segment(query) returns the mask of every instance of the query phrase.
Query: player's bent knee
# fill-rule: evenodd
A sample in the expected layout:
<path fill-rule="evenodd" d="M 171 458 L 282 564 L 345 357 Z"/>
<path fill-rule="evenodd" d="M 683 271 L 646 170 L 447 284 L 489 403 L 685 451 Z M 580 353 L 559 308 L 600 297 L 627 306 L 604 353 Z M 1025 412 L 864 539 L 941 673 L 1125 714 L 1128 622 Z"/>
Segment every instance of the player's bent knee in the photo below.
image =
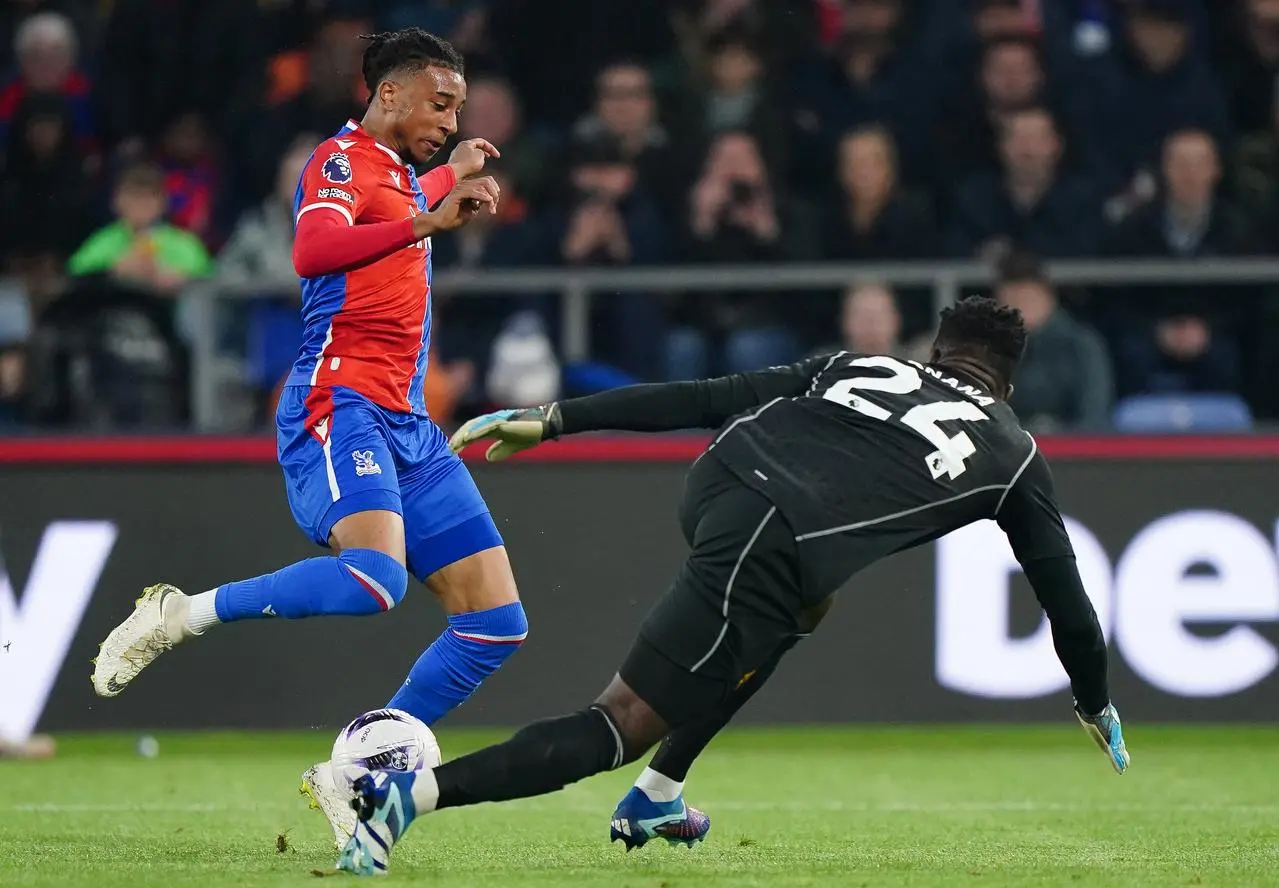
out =
<path fill-rule="evenodd" d="M 620 765 L 634 761 L 643 755 L 672 729 L 661 716 L 617 675 L 610 684 L 597 700 L 595 706 L 608 714 L 611 724 L 615 726 L 620 736 L 623 752 Z"/>
<path fill-rule="evenodd" d="M 408 588 L 408 573 L 406 567 L 392 556 L 373 549 L 353 549 L 344 550 L 337 558 L 353 579 L 361 585 L 379 604 L 382 610 L 387 610 L 397 605 L 403 600 Z"/>
<path fill-rule="evenodd" d="M 451 632 L 463 643 L 473 659 L 482 667 L 481 672 L 485 675 L 492 672 L 514 653 L 527 637 L 529 628 L 522 602 L 516 601 L 495 608 L 467 613 L 451 615 L 448 619 Z"/>

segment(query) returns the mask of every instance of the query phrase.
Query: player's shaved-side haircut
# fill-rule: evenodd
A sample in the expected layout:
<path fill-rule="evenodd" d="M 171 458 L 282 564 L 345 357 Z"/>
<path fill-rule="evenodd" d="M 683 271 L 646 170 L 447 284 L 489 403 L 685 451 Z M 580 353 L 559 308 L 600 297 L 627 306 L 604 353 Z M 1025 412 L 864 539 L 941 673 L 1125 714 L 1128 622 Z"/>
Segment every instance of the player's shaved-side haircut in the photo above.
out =
<path fill-rule="evenodd" d="M 1009 384 L 1026 347 L 1027 332 L 1020 312 L 1014 308 L 1002 305 L 992 299 L 981 297 L 971 297 L 941 311 L 940 323 L 934 346 L 941 360 L 950 357 L 964 357 L 977 361 L 999 375 L 1001 383 Z"/>
<path fill-rule="evenodd" d="M 362 72 L 365 84 L 371 96 L 376 93 L 378 85 L 392 73 L 398 71 L 417 72 L 429 67 L 440 67 L 460 74 L 464 73 L 463 56 L 447 41 L 416 26 L 395 31 L 362 36 L 369 43 L 363 55 Z"/>

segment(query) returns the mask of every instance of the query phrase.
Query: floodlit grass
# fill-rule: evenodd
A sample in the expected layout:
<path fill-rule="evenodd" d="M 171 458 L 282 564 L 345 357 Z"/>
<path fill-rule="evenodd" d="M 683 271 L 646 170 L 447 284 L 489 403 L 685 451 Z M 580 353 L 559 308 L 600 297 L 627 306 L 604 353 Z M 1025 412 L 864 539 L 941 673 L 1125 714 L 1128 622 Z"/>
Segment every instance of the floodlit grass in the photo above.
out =
<path fill-rule="evenodd" d="M 1279 884 L 1279 777 L 1279 731 L 1260 728 L 1182 729 L 1129 727 L 1133 767 L 1118 778 L 1076 726 L 1042 728 L 844 729 L 739 730 L 720 738 L 691 774 L 688 799 L 712 815 L 709 840 L 692 850 L 653 845 L 629 855 L 607 841 L 609 814 L 639 765 L 586 781 L 554 796 L 445 812 L 421 819 L 395 852 L 390 882 L 436 886 L 653 888 L 773 886 L 1272 886 Z M 108 735 L 61 738 L 60 757 L 50 762 L 0 763 L 0 887 L 306 886 L 331 873 L 335 857 L 327 825 L 297 794 L 299 773 L 328 749 L 329 737 L 313 733 L 160 736 L 160 756 L 145 760 L 134 751 L 135 737 Z M 446 730 L 440 737 L 448 757 L 498 735 Z"/>

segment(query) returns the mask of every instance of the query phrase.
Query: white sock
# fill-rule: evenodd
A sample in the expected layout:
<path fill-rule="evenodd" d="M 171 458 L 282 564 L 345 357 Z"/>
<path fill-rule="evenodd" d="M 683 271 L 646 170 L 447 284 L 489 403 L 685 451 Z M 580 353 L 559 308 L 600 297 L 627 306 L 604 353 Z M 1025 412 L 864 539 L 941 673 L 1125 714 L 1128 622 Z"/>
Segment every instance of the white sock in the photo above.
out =
<path fill-rule="evenodd" d="M 221 622 L 217 615 L 215 605 L 216 589 L 190 596 L 190 605 L 185 624 L 187 629 L 196 634 L 201 634 L 209 627 Z"/>
<path fill-rule="evenodd" d="M 684 783 L 675 781 L 646 766 L 635 782 L 635 787 L 640 789 L 652 802 L 672 802 L 678 799 L 683 791 Z"/>
<path fill-rule="evenodd" d="M 439 796 L 438 783 L 434 775 L 433 769 L 426 768 L 418 772 L 412 786 L 411 794 L 418 815 L 435 811 Z"/>

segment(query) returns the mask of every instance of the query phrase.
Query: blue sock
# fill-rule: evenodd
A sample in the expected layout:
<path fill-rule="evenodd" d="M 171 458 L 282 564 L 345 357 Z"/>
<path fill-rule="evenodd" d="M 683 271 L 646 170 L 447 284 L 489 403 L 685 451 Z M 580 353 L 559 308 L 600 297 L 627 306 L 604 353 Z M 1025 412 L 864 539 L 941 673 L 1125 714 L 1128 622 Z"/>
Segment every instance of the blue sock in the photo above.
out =
<path fill-rule="evenodd" d="M 223 622 L 266 617 L 301 618 L 317 615 L 365 615 L 387 610 L 400 602 L 407 591 L 408 576 L 406 568 L 389 555 L 370 549 L 349 549 L 339 556 L 318 557 L 299 562 L 267 575 L 223 585 L 216 590 L 215 606 L 218 619 Z"/>
<path fill-rule="evenodd" d="M 468 698 L 483 681 L 501 666 L 527 636 L 528 625 L 521 603 L 515 602 L 497 608 L 449 616 L 449 627 L 418 659 L 405 682 L 387 706 L 406 711 L 430 725 Z"/>

